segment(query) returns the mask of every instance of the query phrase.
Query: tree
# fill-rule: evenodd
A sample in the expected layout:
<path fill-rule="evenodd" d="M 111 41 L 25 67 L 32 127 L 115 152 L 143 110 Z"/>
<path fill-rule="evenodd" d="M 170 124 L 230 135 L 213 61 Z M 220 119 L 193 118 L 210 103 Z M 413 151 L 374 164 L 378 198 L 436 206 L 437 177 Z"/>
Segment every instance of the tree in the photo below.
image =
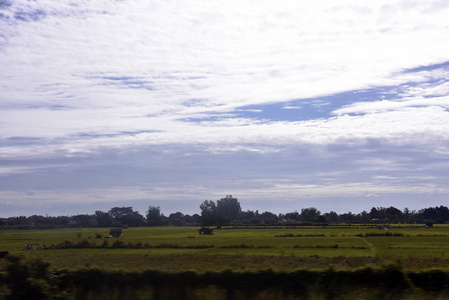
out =
<path fill-rule="evenodd" d="M 138 213 L 137 211 L 133 211 L 133 207 L 115 207 L 108 211 L 108 212 L 111 217 L 113 221 L 114 225 L 120 225 L 139 226 L 143 225 L 145 221 L 143 216 Z"/>
<path fill-rule="evenodd" d="M 299 221 L 300 219 L 300 214 L 296 211 L 292 212 L 287 213 L 283 216 L 286 221 Z"/>
<path fill-rule="evenodd" d="M 217 224 L 216 219 L 216 205 L 214 201 L 209 200 L 205 200 L 200 206 L 201 212 L 201 221 L 203 226 L 209 226 Z"/>
<path fill-rule="evenodd" d="M 131 207 L 112 207 L 108 212 L 114 221 L 117 221 L 121 219 L 127 215 L 132 213 L 133 212 L 133 208 Z"/>
<path fill-rule="evenodd" d="M 216 202 L 209 200 L 205 200 L 200 206 L 203 226 L 209 226 L 213 225 L 222 226 L 228 224 L 233 220 L 239 218 L 241 211 L 241 207 L 239 202 L 237 198 L 232 197 L 232 195 L 228 195 L 224 198 L 222 198 Z"/>
<path fill-rule="evenodd" d="M 208 213 L 212 214 L 216 213 L 216 205 L 214 201 L 210 200 L 205 200 L 200 206 L 202 216 L 204 214 L 202 213 L 210 214 Z"/>
<path fill-rule="evenodd" d="M 180 212 L 175 212 L 177 213 L 171 213 L 168 217 L 169 223 L 175 226 L 180 226 L 184 225 L 185 221 L 184 220 L 184 214 Z"/>
<path fill-rule="evenodd" d="M 331 211 L 329 212 L 324 214 L 324 217 L 325 215 L 327 221 L 332 222 L 338 222 L 339 220 L 339 216 L 335 211 Z"/>
<path fill-rule="evenodd" d="M 410 210 L 410 208 L 409 210 L 406 206 L 403 210 L 403 214 L 404 220 L 406 223 L 410 221 L 410 218 L 412 214 Z"/>
<path fill-rule="evenodd" d="M 257 217 L 261 220 L 261 222 L 268 225 L 269 224 L 274 224 L 278 222 L 278 216 L 275 214 L 271 212 L 266 211 L 262 213 Z"/>
<path fill-rule="evenodd" d="M 162 224 L 162 216 L 160 212 L 160 208 L 158 205 L 157 207 L 153 206 L 150 205 L 147 212 L 146 211 L 146 216 L 147 222 L 149 226 L 161 226 Z"/>
<path fill-rule="evenodd" d="M 369 223 L 370 221 L 370 216 L 368 212 L 364 210 L 364 211 L 360 212 L 362 213 L 357 214 L 357 217 L 356 218 L 359 222 L 364 223 Z"/>
<path fill-rule="evenodd" d="M 255 212 L 250 210 L 246 210 L 248 211 L 241 212 L 240 217 L 242 219 L 247 220 L 254 219 L 255 217 Z"/>
<path fill-rule="evenodd" d="M 445 221 L 449 221 L 449 210 L 448 208 L 444 206 L 439 206 L 441 207 L 431 207 L 424 209 L 420 210 L 419 213 L 420 217 L 425 221 L 429 221 L 439 223 L 444 223 Z"/>
<path fill-rule="evenodd" d="M 317 208 L 311 207 L 309 208 L 305 208 L 301 209 L 300 219 L 303 221 L 310 222 L 315 222 L 321 214 L 321 212 L 316 209 Z"/>
<path fill-rule="evenodd" d="M 106 212 L 99 211 L 95 211 L 96 220 L 99 227 L 106 227 L 111 226 L 112 222 L 112 218 L 110 214 Z"/>
<path fill-rule="evenodd" d="M 218 215 L 222 216 L 230 220 L 238 219 L 240 215 L 241 211 L 241 207 L 239 202 L 237 198 L 232 197 L 232 195 L 228 195 L 224 198 L 221 198 L 221 199 L 217 201 L 216 207 L 216 211 Z"/>
<path fill-rule="evenodd" d="M 340 222 L 346 222 L 351 223 L 349 222 L 354 222 L 355 220 L 356 215 L 355 215 L 351 212 L 346 212 L 348 213 L 344 213 L 340 215 L 339 214 L 339 218 Z"/>
<path fill-rule="evenodd" d="M 29 217 L 29 218 L 33 224 L 37 226 L 40 225 L 44 225 L 48 224 L 49 219 L 41 215 L 33 215 Z"/>
<path fill-rule="evenodd" d="M 126 219 L 127 224 L 130 226 L 141 226 L 145 224 L 145 218 L 140 214 L 136 211 L 133 211 L 132 214 L 128 215 Z"/>
<path fill-rule="evenodd" d="M 80 214 L 78 215 L 72 216 L 72 220 L 79 226 L 84 227 L 92 227 L 96 225 L 96 220 L 94 215 L 84 214 Z"/>
<path fill-rule="evenodd" d="M 372 207 L 369 213 L 369 217 L 371 218 L 371 221 L 380 221 L 378 220 L 382 217 L 381 216 L 377 208 L 373 207 Z"/>
<path fill-rule="evenodd" d="M 402 221 L 403 217 L 403 215 L 402 211 L 392 206 L 389 207 L 385 209 L 385 213 L 387 221 L 392 223 L 394 222 L 398 222 Z"/>
<path fill-rule="evenodd" d="M 57 216 L 55 217 L 49 217 L 53 220 L 53 224 L 57 225 L 61 225 L 66 226 L 68 225 L 70 221 L 70 217 L 66 216 Z"/>

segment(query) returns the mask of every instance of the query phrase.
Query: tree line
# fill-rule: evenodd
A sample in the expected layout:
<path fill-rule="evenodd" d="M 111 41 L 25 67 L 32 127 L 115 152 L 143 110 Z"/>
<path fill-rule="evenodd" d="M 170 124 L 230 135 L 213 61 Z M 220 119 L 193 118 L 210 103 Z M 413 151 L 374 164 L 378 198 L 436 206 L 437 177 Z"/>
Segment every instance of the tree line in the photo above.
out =
<path fill-rule="evenodd" d="M 239 200 L 231 195 L 227 196 L 216 201 L 206 200 L 200 204 L 200 214 L 191 215 L 180 212 L 171 213 L 167 216 L 161 213 L 160 207 L 150 205 L 144 216 L 130 207 L 114 207 L 107 211 L 97 211 L 93 214 L 81 214 L 70 216 L 47 216 L 37 215 L 0 218 L 0 228 L 43 228 L 66 227 L 99 227 L 178 226 L 215 226 L 219 227 L 232 225 L 239 226 L 278 226 L 323 224 L 336 223 L 358 223 L 362 224 L 373 223 L 431 223 L 440 224 L 449 222 L 449 210 L 447 206 L 432 207 L 416 210 L 405 208 L 401 210 L 392 206 L 388 207 L 372 207 L 370 211 L 363 211 L 357 214 L 349 212 L 339 214 L 334 211 L 322 213 L 315 207 L 303 208 L 299 211 L 276 214 L 268 211 L 260 212 L 256 210 L 242 210 Z"/>

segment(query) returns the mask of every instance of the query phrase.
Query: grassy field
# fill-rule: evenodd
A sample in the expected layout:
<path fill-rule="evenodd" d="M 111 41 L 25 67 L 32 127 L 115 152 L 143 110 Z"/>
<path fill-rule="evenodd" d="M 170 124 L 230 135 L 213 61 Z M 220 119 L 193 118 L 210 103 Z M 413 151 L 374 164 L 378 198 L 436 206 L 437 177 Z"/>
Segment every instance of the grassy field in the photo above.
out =
<path fill-rule="evenodd" d="M 214 235 L 198 235 L 198 227 L 161 227 L 124 229 L 122 238 L 95 239 L 96 232 L 107 237 L 109 230 L 100 228 L 88 229 L 71 229 L 28 231 L 0 231 L 0 251 L 6 250 L 15 255 L 22 255 L 28 258 L 40 258 L 51 263 L 53 268 L 71 268 L 98 267 L 106 269 L 138 270 L 153 269 L 169 272 L 189 270 L 202 272 L 227 270 L 242 271 L 268 269 L 287 271 L 299 269 L 326 269 L 332 266 L 338 269 L 352 269 L 364 266 L 380 266 L 392 263 L 401 264 L 405 269 L 414 270 L 434 268 L 449 269 L 449 226 L 442 225 L 427 229 L 422 225 L 388 226 L 388 230 L 380 230 L 373 226 L 340 226 L 284 228 L 227 228 L 216 230 Z M 24 244 L 40 244 L 48 249 L 42 250 L 24 250 Z"/>
<path fill-rule="evenodd" d="M 171 299 L 252 300 L 299 299 L 399 299 L 403 300 L 428 299 L 449 299 L 449 226 L 439 226 L 427 229 L 421 225 L 388 226 L 388 230 L 380 230 L 373 226 L 352 226 L 250 228 L 227 228 L 216 230 L 214 235 L 198 235 L 198 227 L 164 227 L 123 229 L 123 236 L 116 238 L 95 238 L 97 233 L 107 236 L 110 229 L 15 230 L 0 231 L 0 251 L 8 250 L 11 254 L 5 259 L 0 259 L 0 299 L 103 299 L 108 300 L 137 299 Z M 25 244 L 41 245 L 44 249 L 24 250 Z"/>

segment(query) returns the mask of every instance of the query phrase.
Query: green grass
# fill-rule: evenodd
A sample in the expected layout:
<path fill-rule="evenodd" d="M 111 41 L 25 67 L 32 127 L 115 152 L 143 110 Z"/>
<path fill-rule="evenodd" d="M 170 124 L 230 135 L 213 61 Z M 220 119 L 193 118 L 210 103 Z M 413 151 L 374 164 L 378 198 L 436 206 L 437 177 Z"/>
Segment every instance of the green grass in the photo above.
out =
<path fill-rule="evenodd" d="M 198 227 L 165 227 L 124 229 L 122 237 L 115 239 L 95 239 L 95 234 L 100 233 L 104 236 L 108 236 L 109 228 L 10 231 L 0 231 L 0 250 L 7 250 L 12 254 L 25 256 L 31 258 L 40 258 L 51 263 L 54 268 L 75 268 L 95 266 L 104 268 L 138 270 L 154 268 L 166 271 L 193 270 L 203 271 L 232 269 L 239 270 L 272 268 L 282 270 L 294 270 L 300 268 L 326 268 L 333 265 L 339 268 L 355 268 L 365 265 L 381 265 L 400 260 L 407 269 L 440 267 L 447 268 L 449 259 L 449 226 L 443 226 L 427 229 L 422 226 L 398 225 L 388 227 L 388 231 L 379 230 L 371 226 L 343 226 L 257 229 L 225 229 L 215 230 L 215 235 L 198 235 Z M 37 243 L 52 248 L 68 240 L 72 246 L 84 240 L 91 248 L 85 248 L 38 250 L 24 250 L 24 244 Z M 124 248 L 116 249 L 110 247 L 115 241 L 121 241 Z M 105 240 L 108 244 L 109 248 L 100 248 Z"/>

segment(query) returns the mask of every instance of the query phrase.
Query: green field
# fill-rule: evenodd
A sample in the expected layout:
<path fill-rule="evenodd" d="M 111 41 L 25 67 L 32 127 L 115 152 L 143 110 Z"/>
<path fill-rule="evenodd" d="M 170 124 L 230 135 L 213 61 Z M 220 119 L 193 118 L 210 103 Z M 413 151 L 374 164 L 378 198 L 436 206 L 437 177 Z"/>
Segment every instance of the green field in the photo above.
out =
<path fill-rule="evenodd" d="M 282 299 L 402 299 L 406 300 L 425 299 L 449 299 L 449 226 L 442 225 L 427 229 L 422 225 L 390 225 L 387 230 L 378 230 L 377 226 L 347 225 L 346 226 L 264 227 L 216 229 L 214 235 L 198 235 L 198 227 L 145 227 L 124 229 L 121 238 L 96 238 L 96 234 L 108 235 L 109 229 L 95 228 L 44 230 L 0 230 L 0 251 L 8 250 L 11 254 L 5 259 L 0 259 L 0 299 L 73 299 L 155 299 L 269 300 Z M 35 249 L 25 250 L 25 244 L 33 244 Z"/>
<path fill-rule="evenodd" d="M 268 269 L 290 271 L 298 269 L 326 269 L 331 266 L 340 269 L 350 269 L 366 266 L 380 266 L 392 263 L 401 264 L 405 269 L 414 270 L 434 268 L 449 269 L 449 226 L 440 225 L 433 228 L 426 228 L 421 225 L 388 226 L 388 231 L 378 229 L 374 226 L 344 226 L 277 228 L 225 228 L 215 230 L 214 235 L 198 235 L 198 227 L 149 227 L 124 229 L 122 237 L 116 238 L 95 239 L 95 234 L 108 235 L 108 228 L 43 230 L 37 231 L 22 230 L 0 231 L 0 250 L 8 250 L 11 254 L 24 256 L 28 258 L 39 258 L 50 263 L 55 268 L 73 268 L 96 267 L 107 269 L 136 270 L 154 269 L 171 272 L 190 270 L 200 272 L 229 270 L 240 271 Z M 24 244 L 41 244 L 47 249 L 25 250 Z"/>

